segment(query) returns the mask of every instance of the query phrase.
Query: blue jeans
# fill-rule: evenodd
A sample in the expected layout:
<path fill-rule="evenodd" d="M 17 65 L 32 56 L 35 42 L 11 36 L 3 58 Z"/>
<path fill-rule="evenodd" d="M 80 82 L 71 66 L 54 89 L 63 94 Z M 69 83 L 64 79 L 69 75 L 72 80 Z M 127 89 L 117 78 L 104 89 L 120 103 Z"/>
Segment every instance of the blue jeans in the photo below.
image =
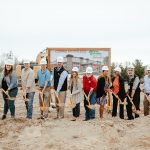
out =
<path fill-rule="evenodd" d="M 15 109 L 14 100 L 10 100 L 4 99 L 4 109 L 3 114 L 6 115 L 7 115 L 8 109 L 10 109 L 11 116 L 15 116 Z"/>
<path fill-rule="evenodd" d="M 18 88 L 17 87 L 11 90 L 10 91 L 9 93 L 10 97 L 14 97 L 9 99 L 8 99 L 6 95 L 3 93 L 4 105 L 4 109 L 3 114 L 6 115 L 7 115 L 8 109 L 10 109 L 11 116 L 15 116 L 15 103 L 13 98 L 15 98 L 18 92 Z"/>
<path fill-rule="evenodd" d="M 87 120 L 96 118 L 95 117 L 95 109 L 91 108 L 93 109 L 91 109 L 87 107 L 88 103 L 85 97 L 84 96 L 84 100 L 85 114 L 85 119 Z M 96 94 L 97 93 L 93 92 L 90 97 L 90 103 L 91 105 L 95 105 L 96 101 Z"/>
<path fill-rule="evenodd" d="M 32 93 L 27 93 L 27 98 L 29 99 L 28 104 L 27 114 L 27 118 L 32 119 L 33 107 L 33 103 L 35 92 L 30 92 Z"/>

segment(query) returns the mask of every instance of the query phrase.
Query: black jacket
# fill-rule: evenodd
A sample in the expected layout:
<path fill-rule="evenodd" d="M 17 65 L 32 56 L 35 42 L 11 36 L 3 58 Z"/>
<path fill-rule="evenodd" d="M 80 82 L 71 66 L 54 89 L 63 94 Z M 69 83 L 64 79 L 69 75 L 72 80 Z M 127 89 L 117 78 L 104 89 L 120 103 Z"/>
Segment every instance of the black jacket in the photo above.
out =
<path fill-rule="evenodd" d="M 63 67 L 59 70 L 58 71 L 56 66 L 54 69 L 54 87 L 56 91 L 57 89 L 57 85 L 58 87 L 59 80 L 61 73 L 65 70 L 66 71 L 64 67 L 62 66 Z M 64 82 L 60 91 L 67 91 L 67 76 Z"/>
<path fill-rule="evenodd" d="M 121 100 L 124 100 L 126 96 L 125 87 L 123 78 L 120 76 L 119 77 L 119 92 L 117 94 Z M 111 89 L 115 88 L 113 87 L 113 83 L 115 79 L 115 76 L 112 80 L 112 84 Z"/>
<path fill-rule="evenodd" d="M 104 88 L 105 86 L 105 78 L 103 77 L 99 77 L 98 79 L 96 93 L 96 97 L 99 98 L 103 96 L 106 96 L 107 94 Z"/>

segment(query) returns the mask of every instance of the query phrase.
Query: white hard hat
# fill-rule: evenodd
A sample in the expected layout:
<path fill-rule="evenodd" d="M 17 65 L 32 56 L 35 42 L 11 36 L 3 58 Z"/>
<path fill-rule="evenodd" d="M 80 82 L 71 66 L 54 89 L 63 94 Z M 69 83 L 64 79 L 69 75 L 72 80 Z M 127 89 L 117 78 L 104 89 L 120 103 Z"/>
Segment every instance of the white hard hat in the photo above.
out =
<path fill-rule="evenodd" d="M 150 64 L 148 67 L 147 65 L 146 71 L 149 71 L 150 69 Z"/>
<path fill-rule="evenodd" d="M 44 59 L 41 59 L 40 64 L 41 65 L 46 65 L 47 63 L 46 59 L 42 58 Z"/>
<path fill-rule="evenodd" d="M 78 67 L 73 67 L 72 71 L 78 72 L 79 71 Z"/>
<path fill-rule="evenodd" d="M 5 65 L 9 65 L 13 66 L 14 64 L 13 60 L 9 59 L 8 58 L 5 62 Z"/>
<path fill-rule="evenodd" d="M 103 66 L 102 69 L 102 71 L 108 71 L 109 70 L 108 66 Z"/>
<path fill-rule="evenodd" d="M 64 60 L 62 56 L 58 56 L 60 57 L 57 57 L 57 62 L 64 62 Z"/>
<path fill-rule="evenodd" d="M 30 64 L 30 61 L 28 60 L 24 60 L 24 64 Z"/>
<path fill-rule="evenodd" d="M 121 68 L 117 66 L 118 67 L 115 67 L 114 71 L 119 72 L 121 72 Z"/>
<path fill-rule="evenodd" d="M 93 71 L 92 67 L 87 67 L 86 69 L 86 73 L 91 73 L 92 75 Z"/>
<path fill-rule="evenodd" d="M 128 65 L 127 69 L 128 68 L 129 69 L 134 69 L 135 68 L 132 64 Z"/>

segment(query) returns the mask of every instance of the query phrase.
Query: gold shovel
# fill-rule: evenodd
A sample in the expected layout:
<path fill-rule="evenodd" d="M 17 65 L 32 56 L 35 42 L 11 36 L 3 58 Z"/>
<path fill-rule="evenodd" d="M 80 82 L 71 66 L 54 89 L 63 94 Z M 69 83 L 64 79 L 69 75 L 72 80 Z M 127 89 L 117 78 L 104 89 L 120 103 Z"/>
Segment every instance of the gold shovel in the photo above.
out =
<path fill-rule="evenodd" d="M 40 105 L 40 109 L 43 111 L 45 107 L 44 102 L 43 95 L 42 97 L 41 93 L 39 93 L 41 100 Z M 41 105 L 42 102 L 42 107 Z"/>
<path fill-rule="evenodd" d="M 150 98 L 144 93 L 145 96 L 149 103 L 150 103 Z"/>
<path fill-rule="evenodd" d="M 95 109 L 94 105 L 92 105 L 90 104 L 90 100 L 89 96 L 91 93 L 91 91 L 88 95 L 88 97 L 85 93 L 84 91 L 84 95 L 86 98 L 87 103 L 88 101 L 88 105 L 85 105 L 90 109 Z"/>
<path fill-rule="evenodd" d="M 56 91 L 54 92 L 55 94 L 56 100 L 56 104 L 57 106 L 61 106 L 60 103 L 61 105 L 60 100 L 57 94 L 56 95 Z"/>
<path fill-rule="evenodd" d="M 25 93 L 22 89 L 21 91 L 23 99 L 25 102 L 28 101 L 28 100 L 26 96 L 26 91 Z"/>
<path fill-rule="evenodd" d="M 8 99 L 10 99 L 10 95 L 3 89 L 1 87 L 2 92 L 6 94 L 4 95 L 7 95 Z"/>
<path fill-rule="evenodd" d="M 70 98 L 70 104 L 72 109 L 75 108 L 76 105 L 71 97 Z"/>
<path fill-rule="evenodd" d="M 132 112 L 138 115 L 139 115 L 139 112 L 137 111 L 135 106 L 132 100 L 131 101 L 131 97 L 127 94 L 127 96 L 129 99 L 132 105 Z"/>
<path fill-rule="evenodd" d="M 144 94 L 146 98 L 150 105 L 150 99 L 144 92 Z M 150 110 L 150 106 L 149 104 L 149 108 Z"/>
<path fill-rule="evenodd" d="M 122 102 L 118 95 L 117 95 L 111 90 L 110 90 L 114 96 L 118 99 L 119 104 L 123 105 L 127 105 L 128 103 L 126 101 Z"/>

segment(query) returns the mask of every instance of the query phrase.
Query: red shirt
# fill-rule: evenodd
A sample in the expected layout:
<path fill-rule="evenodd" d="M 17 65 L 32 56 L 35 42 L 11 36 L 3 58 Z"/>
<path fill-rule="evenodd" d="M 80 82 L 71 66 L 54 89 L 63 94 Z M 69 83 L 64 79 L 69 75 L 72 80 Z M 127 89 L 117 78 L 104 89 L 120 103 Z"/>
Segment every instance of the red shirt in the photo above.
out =
<path fill-rule="evenodd" d="M 93 88 L 93 91 L 96 92 L 97 82 L 96 78 L 92 75 L 91 77 L 87 78 L 87 77 L 85 74 L 83 77 L 83 89 L 86 94 L 88 94 L 91 88 Z"/>

